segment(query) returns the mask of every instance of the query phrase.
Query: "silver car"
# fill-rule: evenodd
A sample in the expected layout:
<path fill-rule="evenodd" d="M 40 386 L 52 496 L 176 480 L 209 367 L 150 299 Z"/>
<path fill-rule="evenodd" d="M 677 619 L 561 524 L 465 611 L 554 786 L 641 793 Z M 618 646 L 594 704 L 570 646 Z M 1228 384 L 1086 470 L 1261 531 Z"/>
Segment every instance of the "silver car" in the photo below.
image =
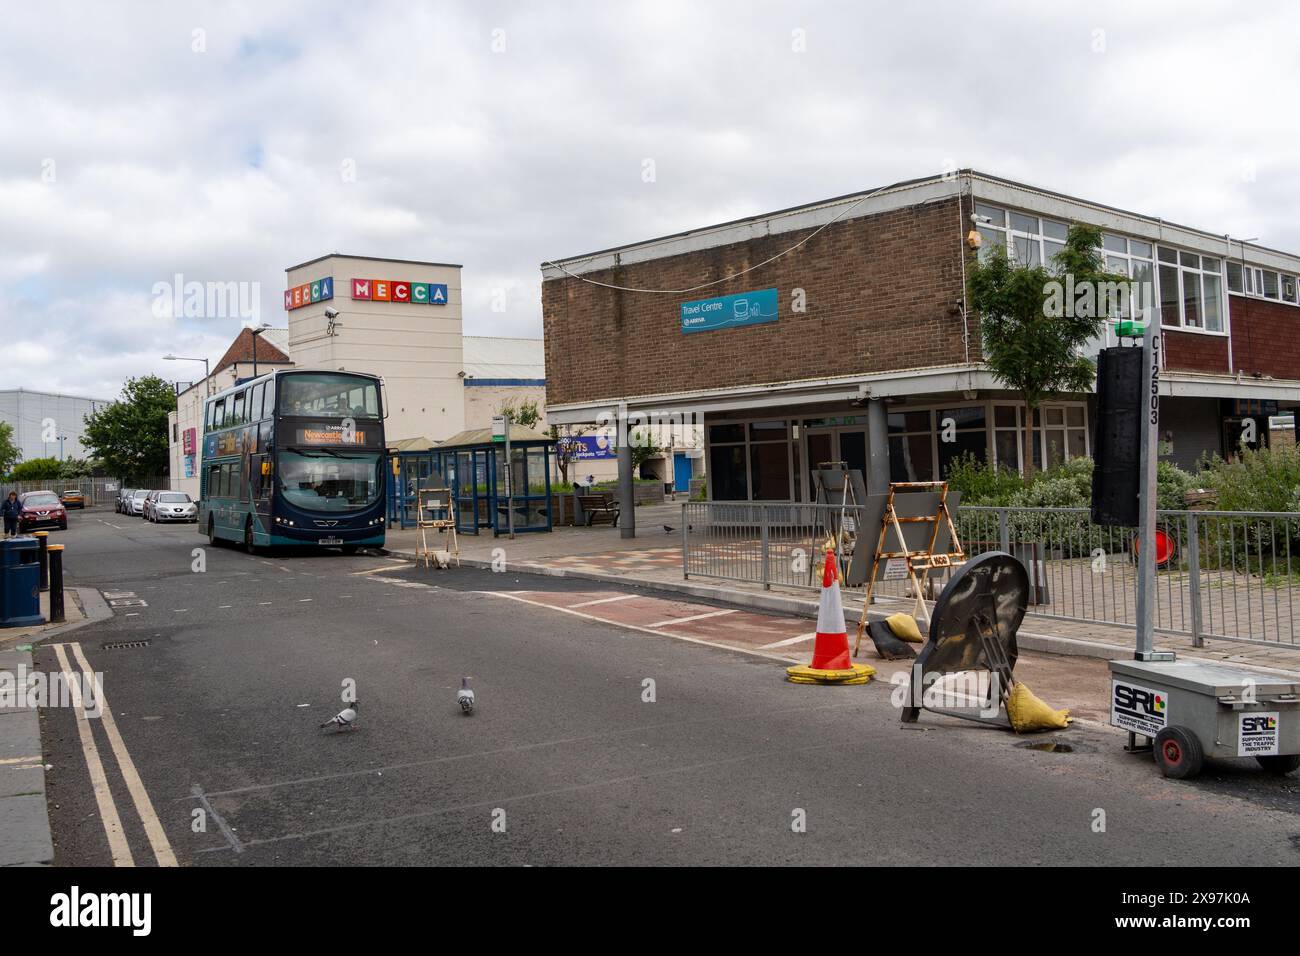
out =
<path fill-rule="evenodd" d="M 138 516 L 143 516 L 143 506 L 145 498 L 149 495 L 150 489 L 138 489 L 132 492 L 131 496 L 124 505 L 125 513 L 129 515 Z"/>
<path fill-rule="evenodd" d="M 170 491 L 160 491 L 155 496 L 150 507 L 150 516 L 154 522 L 175 521 L 197 522 L 198 512 L 197 505 L 187 493 Z"/>

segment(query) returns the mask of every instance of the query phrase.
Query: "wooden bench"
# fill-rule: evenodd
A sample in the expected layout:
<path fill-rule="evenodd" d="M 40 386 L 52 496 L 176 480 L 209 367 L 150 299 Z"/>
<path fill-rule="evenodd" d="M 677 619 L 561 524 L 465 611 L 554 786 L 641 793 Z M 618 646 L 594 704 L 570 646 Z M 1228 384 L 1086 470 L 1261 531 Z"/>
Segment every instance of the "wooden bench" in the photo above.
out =
<path fill-rule="evenodd" d="M 599 517 L 609 519 L 613 527 L 617 527 L 618 520 L 620 515 L 620 509 L 609 494 L 590 494 L 588 495 L 578 495 L 578 502 L 585 519 L 585 525 L 588 527 L 592 526 L 594 520 Z"/>

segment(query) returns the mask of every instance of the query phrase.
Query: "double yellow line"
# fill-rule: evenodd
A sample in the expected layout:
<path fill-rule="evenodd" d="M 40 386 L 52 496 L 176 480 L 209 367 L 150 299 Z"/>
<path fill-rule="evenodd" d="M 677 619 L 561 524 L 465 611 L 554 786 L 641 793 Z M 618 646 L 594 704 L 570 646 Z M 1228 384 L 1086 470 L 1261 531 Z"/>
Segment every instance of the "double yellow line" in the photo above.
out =
<path fill-rule="evenodd" d="M 176 858 L 138 772 L 117 727 L 99 681 L 86 658 L 79 643 L 47 645 L 54 649 L 67 686 L 75 713 L 80 741 L 87 765 L 94 794 L 115 866 L 134 866 L 135 863 L 93 734 L 82 693 L 82 684 L 93 689 L 93 701 L 117 763 L 158 865 L 164 867 L 178 866 Z M 65 649 L 70 649 L 81 671 L 80 678 L 76 678 Z"/>

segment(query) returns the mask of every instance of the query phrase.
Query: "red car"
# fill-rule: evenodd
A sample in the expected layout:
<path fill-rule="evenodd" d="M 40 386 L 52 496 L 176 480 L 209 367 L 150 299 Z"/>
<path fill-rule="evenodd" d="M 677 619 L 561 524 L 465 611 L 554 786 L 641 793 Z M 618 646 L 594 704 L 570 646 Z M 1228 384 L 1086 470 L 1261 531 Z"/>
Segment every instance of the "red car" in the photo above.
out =
<path fill-rule="evenodd" d="M 20 512 L 18 527 L 20 533 L 45 527 L 66 530 L 68 525 L 66 508 L 53 491 L 32 491 L 19 496 Z"/>

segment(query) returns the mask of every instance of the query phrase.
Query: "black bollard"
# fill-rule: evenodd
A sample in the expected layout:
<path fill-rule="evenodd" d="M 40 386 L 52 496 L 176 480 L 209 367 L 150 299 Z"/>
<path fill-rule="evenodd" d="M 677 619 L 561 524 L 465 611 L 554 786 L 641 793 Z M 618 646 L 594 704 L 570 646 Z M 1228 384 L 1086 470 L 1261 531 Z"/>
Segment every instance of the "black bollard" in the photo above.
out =
<path fill-rule="evenodd" d="M 60 544 L 48 547 L 49 597 L 49 623 L 61 623 L 65 621 L 65 610 L 62 561 L 64 546 Z"/>
<path fill-rule="evenodd" d="M 38 531 L 33 534 L 39 541 L 39 590 L 43 592 L 49 590 L 48 545 L 48 532 Z"/>

